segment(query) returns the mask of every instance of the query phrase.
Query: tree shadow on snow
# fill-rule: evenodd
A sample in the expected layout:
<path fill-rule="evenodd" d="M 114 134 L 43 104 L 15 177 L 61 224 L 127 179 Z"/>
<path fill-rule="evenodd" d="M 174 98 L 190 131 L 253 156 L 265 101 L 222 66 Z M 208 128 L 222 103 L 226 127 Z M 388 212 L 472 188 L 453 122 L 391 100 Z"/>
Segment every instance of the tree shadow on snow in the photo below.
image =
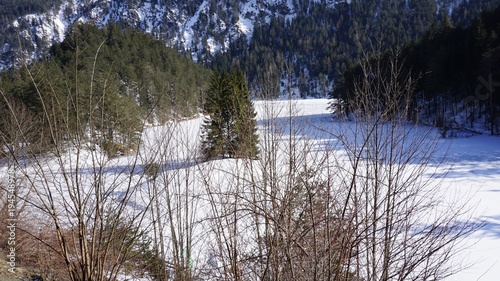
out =
<path fill-rule="evenodd" d="M 434 178 L 450 178 L 454 179 L 467 178 L 475 178 L 479 177 L 484 178 L 497 178 L 500 174 L 500 168 L 485 167 L 481 167 L 476 164 L 478 163 L 472 163 L 468 164 L 461 164 L 458 166 L 452 167 L 449 171 L 441 173 L 428 174 Z"/>
<path fill-rule="evenodd" d="M 102 174 L 125 175 L 144 175 L 151 166 L 152 164 L 142 163 L 140 164 L 131 164 L 111 165 L 102 167 Z M 177 161 L 170 161 L 163 163 L 158 164 L 157 168 L 158 172 L 165 172 L 189 168 L 195 166 L 200 162 L 193 160 L 179 160 Z M 89 175 L 99 173 L 99 168 L 88 167 L 79 169 L 79 173 Z"/>
<path fill-rule="evenodd" d="M 332 129 L 338 124 L 334 121 L 332 113 L 325 113 L 321 114 L 306 115 L 294 116 L 286 116 L 269 119 L 261 119 L 256 121 L 260 130 L 264 130 L 268 129 L 272 133 L 286 137 L 293 136 L 299 137 L 308 140 L 328 139 L 333 138 Z M 273 124 L 272 129 L 268 124 Z M 272 131 L 273 127 L 277 131 Z"/>
<path fill-rule="evenodd" d="M 485 216 L 483 222 L 484 224 L 480 230 L 483 235 L 483 237 L 488 238 L 500 239 L 500 215 L 496 215 L 498 216 Z"/>

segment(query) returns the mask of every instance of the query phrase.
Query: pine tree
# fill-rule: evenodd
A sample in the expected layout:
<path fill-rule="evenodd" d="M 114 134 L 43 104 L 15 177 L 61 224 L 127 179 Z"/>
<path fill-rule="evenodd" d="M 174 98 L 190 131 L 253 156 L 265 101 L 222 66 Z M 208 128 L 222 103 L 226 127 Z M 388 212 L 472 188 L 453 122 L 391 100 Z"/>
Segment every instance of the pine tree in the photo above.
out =
<path fill-rule="evenodd" d="M 234 157 L 249 158 L 256 158 L 259 152 L 257 146 L 258 142 L 256 114 L 247 84 L 246 79 L 242 71 L 239 69 L 232 74 L 231 79 L 233 91 L 233 103 L 236 118 L 234 125 L 235 137 L 233 141 L 232 147 L 235 148 L 234 153 Z"/>
<path fill-rule="evenodd" d="M 237 70 L 230 74 L 225 72 L 214 73 L 211 80 L 203 110 L 204 114 L 208 115 L 204 122 L 202 130 L 204 140 L 203 140 L 201 149 L 205 159 L 208 160 L 220 157 L 225 158 L 256 158 L 258 154 L 258 137 L 256 131 L 256 115 L 247 85 L 246 80 L 241 70 Z"/>
<path fill-rule="evenodd" d="M 216 73 L 212 75 L 205 103 L 203 109 L 204 114 L 208 115 L 204 122 L 202 130 L 204 135 L 204 139 L 202 143 L 202 152 L 206 160 L 207 159 L 211 159 L 222 155 L 223 157 L 227 149 L 225 146 L 227 142 L 227 133 L 223 130 L 230 124 L 229 115 L 227 111 L 227 99 L 229 88 L 227 84 L 228 80 L 226 72 Z"/>

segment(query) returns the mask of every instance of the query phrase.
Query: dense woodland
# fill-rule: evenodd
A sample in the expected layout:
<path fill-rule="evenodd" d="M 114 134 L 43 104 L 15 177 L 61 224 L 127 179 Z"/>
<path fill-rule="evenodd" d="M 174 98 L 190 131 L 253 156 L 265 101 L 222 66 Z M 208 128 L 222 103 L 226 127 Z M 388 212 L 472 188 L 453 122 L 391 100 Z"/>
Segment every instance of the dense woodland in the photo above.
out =
<path fill-rule="evenodd" d="M 237 37 L 228 35 L 229 30 L 216 25 L 220 23 L 233 24 L 238 21 L 239 2 L 208 1 L 209 14 L 217 14 L 219 19 L 212 19 L 201 13 L 195 25 L 194 50 L 183 50 L 181 46 L 171 44 L 182 52 L 197 55 L 196 60 L 214 69 L 229 70 L 235 66 L 241 67 L 248 77 L 250 90 L 258 90 L 264 78 L 270 77 L 275 85 L 288 78 L 288 86 L 298 87 L 302 96 L 327 96 L 336 79 L 361 57 L 363 53 L 381 49 L 399 47 L 421 38 L 430 27 L 450 23 L 455 26 L 466 27 L 485 10 L 492 9 L 500 4 L 499 0 L 462 1 L 458 0 L 425 0 L 421 1 L 391 0 L 386 1 L 370 0 L 354 0 L 349 3 L 340 1 L 333 6 L 325 1 L 294 1 L 296 12 L 294 17 L 284 17 L 287 9 L 282 4 L 266 5 L 275 15 L 268 17 L 257 15 L 254 30 L 250 37 L 243 35 Z M 13 51 L 20 43 L 28 54 L 33 51 L 27 42 L 19 41 L 16 36 L 16 31 L 11 25 L 11 21 L 17 17 L 38 11 L 42 12 L 58 6 L 62 1 L 48 1 L 26 0 L 22 1 L 1 1 L 0 12 L 7 28 L 0 33 L 0 46 L 7 42 Z M 202 1 L 190 1 L 186 3 L 158 0 L 150 3 L 164 5 L 169 9 L 180 9 L 190 16 L 195 14 Z M 182 32 L 168 19 L 164 19 L 165 23 L 158 31 L 154 31 L 156 37 L 170 44 L 173 37 Z M 210 53 L 207 39 L 211 38 L 223 46 L 226 36 L 230 37 L 229 48 L 225 48 L 214 54 Z M 3 61 L 12 61 L 15 53 L 8 50 L 2 53 Z M 133 8 L 144 1 L 126 1 L 126 7 Z M 129 26 L 134 24 L 132 20 L 119 18 L 119 24 Z M 142 29 L 146 27 L 138 25 L 133 27 Z M 22 20 L 19 24 L 28 24 Z"/>
<path fill-rule="evenodd" d="M 27 14 L 40 13 L 46 12 L 52 8 L 57 7 L 61 4 L 62 0 L 51 0 L 47 1 L 33 0 L 0 0 L 0 23 L 4 26 L 8 24 L 14 20 L 18 17 L 23 16 Z"/>
<path fill-rule="evenodd" d="M 105 140 L 102 146 L 112 154 L 134 145 L 137 134 L 141 132 L 143 123 L 163 123 L 173 118 L 181 118 L 190 117 L 197 113 L 201 105 L 204 92 L 211 72 L 180 55 L 173 49 L 165 47 L 163 43 L 142 32 L 113 25 L 100 29 L 90 24 L 73 26 L 62 43 L 53 46 L 47 59 L 27 66 L 18 70 L 3 73 L 1 79 L 1 89 L 4 94 L 2 98 L 26 106 L 33 115 L 41 119 L 43 124 L 48 117 L 62 123 L 73 133 L 81 133 L 92 125 Z M 90 114 L 106 116 L 100 124 L 87 124 Z M 43 107 L 51 107 L 51 116 L 42 116 Z M 78 108 L 79 101 L 87 105 L 83 108 Z M 7 109 L 3 105 L 2 110 L 4 115 Z M 41 133 L 48 131 L 40 129 Z M 60 136 L 66 138 L 70 136 Z"/>
<path fill-rule="evenodd" d="M 495 10 L 483 13 L 481 17 L 473 21 L 471 25 L 466 28 L 459 26 L 452 26 L 450 22 L 440 26 L 432 25 L 428 32 L 419 40 L 405 46 L 399 53 L 399 61 L 402 73 L 411 74 L 414 78 L 419 79 L 415 90 L 413 104 L 415 112 L 414 116 L 419 116 L 426 124 L 433 124 L 443 129 L 443 136 L 450 136 L 460 133 L 474 134 L 484 132 L 497 135 L 500 131 L 500 116 L 499 112 L 500 98 L 498 91 L 500 84 L 500 30 L 500 7 Z M 354 85 L 362 79 L 363 73 L 361 65 L 357 65 L 346 72 L 338 82 L 332 94 L 332 98 L 340 98 L 340 105 L 349 111 L 350 100 L 354 99 Z M 380 64 L 387 68 L 391 55 L 379 53 L 371 58 L 371 65 Z"/>
<path fill-rule="evenodd" d="M 304 13 L 299 13 L 294 19 L 286 19 L 282 17 L 271 18 L 270 22 L 256 25 L 249 44 L 245 36 L 231 42 L 228 52 L 216 54 L 210 65 L 228 69 L 236 64 L 240 64 L 247 74 L 251 85 L 258 89 L 262 76 L 273 77 L 273 83 L 279 83 L 280 78 L 294 77 L 293 85 L 299 87 L 301 96 L 327 96 L 328 86 L 367 52 L 371 52 L 383 49 L 400 47 L 422 37 L 431 26 L 439 26 L 450 22 L 457 26 L 468 26 L 474 18 L 478 17 L 482 11 L 495 8 L 499 1 L 463 1 L 453 9 L 446 8 L 451 1 L 442 1 L 443 5 L 437 6 L 435 0 L 413 1 L 390 0 L 386 1 L 366 0 L 354 0 L 349 4 L 340 2 L 333 9 L 322 2 L 314 3 L 307 1 L 299 1 Z"/>

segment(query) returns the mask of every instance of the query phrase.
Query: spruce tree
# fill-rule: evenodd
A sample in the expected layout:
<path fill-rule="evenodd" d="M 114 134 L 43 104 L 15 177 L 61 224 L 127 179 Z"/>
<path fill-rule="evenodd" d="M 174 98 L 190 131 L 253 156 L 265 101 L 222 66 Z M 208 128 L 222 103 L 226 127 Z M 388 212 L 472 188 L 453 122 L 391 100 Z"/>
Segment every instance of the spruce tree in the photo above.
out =
<path fill-rule="evenodd" d="M 251 100 L 245 77 L 240 69 L 231 73 L 221 72 L 213 74 L 208 91 L 206 101 L 203 108 L 204 114 L 208 116 L 205 120 L 202 128 L 203 140 L 201 149 L 204 157 L 207 160 L 218 158 L 256 158 L 258 154 L 258 137 L 256 131 L 255 109 Z"/>
<path fill-rule="evenodd" d="M 232 73 L 231 77 L 233 92 L 234 111 L 235 115 L 234 132 L 233 147 L 235 148 L 234 153 L 234 157 L 251 158 L 256 158 L 259 152 L 257 147 L 258 142 L 256 114 L 247 84 L 246 79 L 242 71 L 239 69 Z"/>

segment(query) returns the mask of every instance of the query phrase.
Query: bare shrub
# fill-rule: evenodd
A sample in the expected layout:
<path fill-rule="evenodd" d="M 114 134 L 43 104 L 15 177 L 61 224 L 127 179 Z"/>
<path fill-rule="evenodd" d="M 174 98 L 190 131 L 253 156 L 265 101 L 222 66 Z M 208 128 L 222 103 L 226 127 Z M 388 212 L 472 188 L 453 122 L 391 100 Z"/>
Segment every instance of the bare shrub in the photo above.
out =
<path fill-rule="evenodd" d="M 439 147 L 439 133 L 431 127 L 420 126 L 415 118 L 413 106 L 413 94 L 415 90 L 416 80 L 411 74 L 403 74 L 397 54 L 386 65 L 382 65 L 378 59 L 362 61 L 362 75 L 355 84 L 354 94 L 350 106 L 352 113 L 349 117 L 355 121 L 342 121 L 340 129 L 333 135 L 341 141 L 346 153 L 347 161 L 339 162 L 338 180 L 342 189 L 348 190 L 348 196 L 343 204 L 342 217 L 352 217 L 356 231 L 351 239 L 355 242 L 351 251 L 349 267 L 356 268 L 356 279 L 371 280 L 441 280 L 459 270 L 451 264 L 451 258 L 458 251 L 456 247 L 462 239 L 480 226 L 471 223 L 469 211 L 459 204 L 446 202 L 439 189 L 439 180 L 431 176 L 440 165 L 443 158 L 436 157 L 435 153 Z"/>

